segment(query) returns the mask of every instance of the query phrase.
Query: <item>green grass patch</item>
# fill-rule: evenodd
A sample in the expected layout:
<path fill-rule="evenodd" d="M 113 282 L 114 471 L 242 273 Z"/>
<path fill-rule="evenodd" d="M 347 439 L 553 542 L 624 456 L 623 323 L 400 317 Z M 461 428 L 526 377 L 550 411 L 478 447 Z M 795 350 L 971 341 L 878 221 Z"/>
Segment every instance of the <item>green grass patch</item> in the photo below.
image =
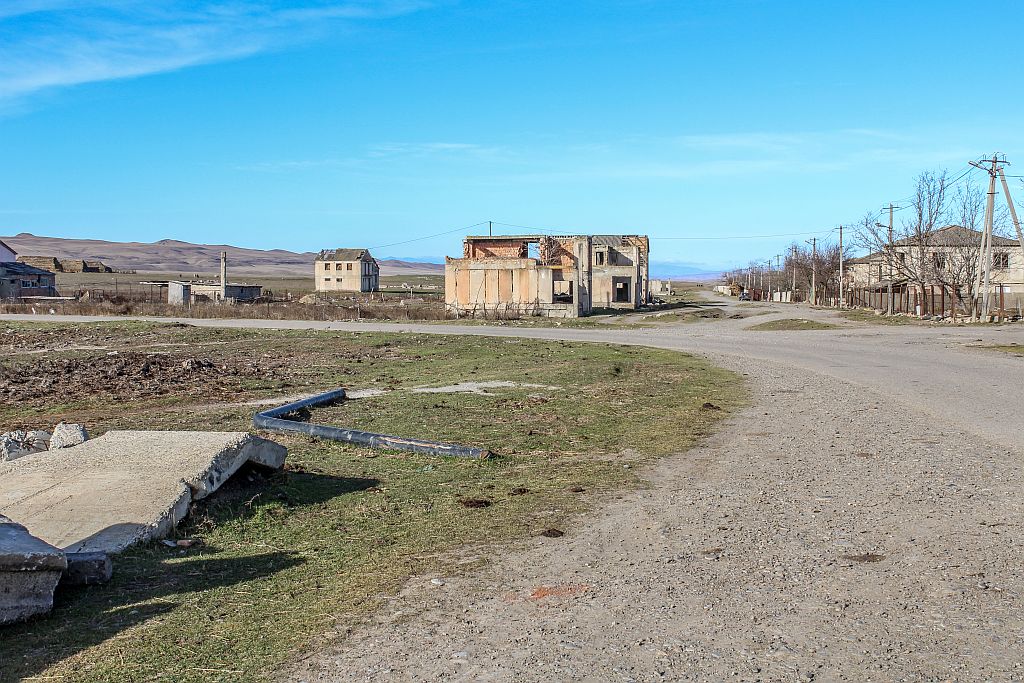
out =
<path fill-rule="evenodd" d="M 745 329 L 756 331 L 781 331 L 804 330 L 817 330 L 836 329 L 837 326 L 827 323 L 805 319 L 780 319 L 761 323 Z"/>
<path fill-rule="evenodd" d="M 1014 355 L 1024 356 L 1024 345 L 1014 344 L 1007 345 L 994 345 L 984 347 L 994 350 Z"/>
<path fill-rule="evenodd" d="M 0 325 L 0 389 L 19 397 L 0 406 L 0 426 L 47 428 L 61 418 L 84 422 L 94 434 L 110 429 L 248 429 L 255 408 L 241 403 L 342 387 L 383 389 L 386 394 L 312 412 L 316 421 L 485 446 L 501 455 L 488 461 L 470 461 L 374 451 L 298 437 L 271 435 L 291 449 L 285 471 L 270 475 L 244 470 L 198 507 L 175 533 L 203 541 L 188 550 L 151 543 L 115 557 L 115 576 L 110 585 L 61 591 L 51 616 L 4 630 L 0 645 L 0 681 L 35 677 L 65 681 L 264 681 L 304 651 L 341 637 L 414 574 L 462 572 L 485 563 L 503 543 L 538 535 L 593 505 L 595 494 L 641 486 L 637 467 L 657 456 L 687 449 L 744 402 L 738 377 L 696 358 L 669 351 L 608 345 L 461 336 L 217 329 L 139 323 L 74 325 Z M 171 356 L 148 366 L 150 375 L 205 361 L 195 376 L 174 374 L 173 386 L 150 385 L 132 353 Z M 17 379 L 68 360 L 77 369 L 43 392 L 18 383 Z M 516 382 L 514 386 L 486 390 L 488 394 L 415 393 L 412 388 L 496 380 Z M 106 371 L 120 357 L 130 383 Z M 487 501 L 484 507 L 466 507 L 467 500 Z"/>

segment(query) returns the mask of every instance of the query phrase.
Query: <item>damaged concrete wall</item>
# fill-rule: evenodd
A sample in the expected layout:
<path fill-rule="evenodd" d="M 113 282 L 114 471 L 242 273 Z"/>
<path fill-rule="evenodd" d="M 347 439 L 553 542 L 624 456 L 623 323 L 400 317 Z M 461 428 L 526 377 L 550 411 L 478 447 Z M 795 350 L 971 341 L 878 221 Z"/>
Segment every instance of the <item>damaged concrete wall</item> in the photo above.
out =
<path fill-rule="evenodd" d="M 601 235 L 592 237 L 592 267 L 593 307 L 598 308 L 635 309 L 650 302 L 649 280 L 649 241 L 646 236 L 634 235 Z"/>
<path fill-rule="evenodd" d="M 464 258 L 458 259 L 446 258 L 445 290 L 447 307 L 456 316 L 513 316 L 530 315 L 556 317 L 576 317 L 590 312 L 589 237 L 516 236 L 512 237 L 467 237 L 464 243 Z"/>

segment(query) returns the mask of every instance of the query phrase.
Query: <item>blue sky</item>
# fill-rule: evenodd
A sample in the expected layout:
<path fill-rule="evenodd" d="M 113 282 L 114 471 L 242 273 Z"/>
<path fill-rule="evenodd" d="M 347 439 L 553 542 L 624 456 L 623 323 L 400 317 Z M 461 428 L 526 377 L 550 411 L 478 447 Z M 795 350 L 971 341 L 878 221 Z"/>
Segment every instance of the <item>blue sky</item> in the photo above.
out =
<path fill-rule="evenodd" d="M 458 229 L 487 219 L 566 232 L 640 232 L 652 235 L 652 260 L 695 264 L 712 270 L 779 253 L 793 239 L 826 231 L 909 194 L 916 174 L 926 169 L 966 167 L 967 160 L 992 151 L 1007 153 L 1013 173 L 1024 173 L 1020 48 L 1012 36 L 1024 23 L 1024 2 L 4 0 L 0 3 L 0 233 L 153 241 L 166 238 L 293 251 L 352 245 L 378 247 L 376 255 L 439 257 L 460 252 Z M 800 235 L 764 239 L 706 239 L 750 235 Z"/>

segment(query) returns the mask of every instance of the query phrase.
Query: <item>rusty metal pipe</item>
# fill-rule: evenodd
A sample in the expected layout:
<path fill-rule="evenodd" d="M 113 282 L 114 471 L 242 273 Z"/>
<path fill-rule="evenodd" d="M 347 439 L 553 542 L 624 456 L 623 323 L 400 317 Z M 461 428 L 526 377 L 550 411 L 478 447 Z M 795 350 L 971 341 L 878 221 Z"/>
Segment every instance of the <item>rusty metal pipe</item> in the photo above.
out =
<path fill-rule="evenodd" d="M 332 405 L 345 399 L 347 393 L 341 388 L 263 411 L 256 414 L 252 420 L 255 427 L 270 431 L 299 433 L 318 438 L 342 442 L 379 449 L 408 451 L 422 454 L 477 459 L 486 459 L 492 454 L 487 449 L 441 442 L 413 439 L 292 420 L 285 417 L 302 409 Z"/>

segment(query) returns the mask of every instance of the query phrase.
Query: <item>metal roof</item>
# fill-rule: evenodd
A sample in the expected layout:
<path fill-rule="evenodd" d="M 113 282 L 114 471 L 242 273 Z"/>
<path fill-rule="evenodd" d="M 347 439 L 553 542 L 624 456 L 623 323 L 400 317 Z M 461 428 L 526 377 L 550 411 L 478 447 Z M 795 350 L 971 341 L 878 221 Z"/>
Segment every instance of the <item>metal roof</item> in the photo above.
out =
<path fill-rule="evenodd" d="M 0 264 L 0 274 L 7 275 L 54 275 L 54 273 L 19 262 L 5 262 Z"/>

